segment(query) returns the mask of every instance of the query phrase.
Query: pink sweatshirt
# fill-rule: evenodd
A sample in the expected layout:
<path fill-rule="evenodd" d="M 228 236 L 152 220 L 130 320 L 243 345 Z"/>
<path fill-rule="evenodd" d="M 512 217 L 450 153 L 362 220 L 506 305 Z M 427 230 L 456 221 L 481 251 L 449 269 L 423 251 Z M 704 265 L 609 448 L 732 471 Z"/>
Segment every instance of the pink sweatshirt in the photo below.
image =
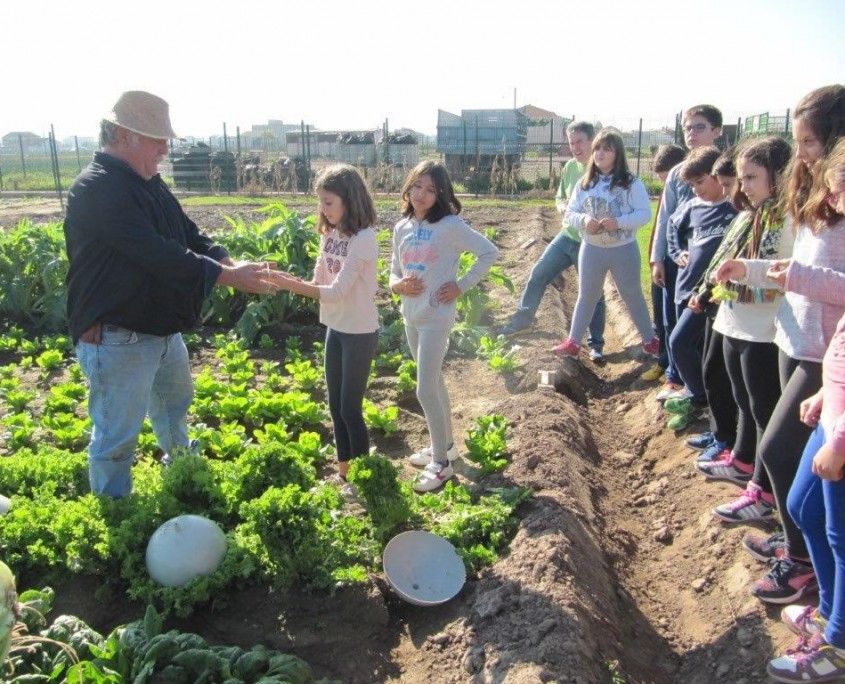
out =
<path fill-rule="evenodd" d="M 820 421 L 825 433 L 825 441 L 830 443 L 836 453 L 845 452 L 845 314 L 838 321 L 823 359 L 823 397 L 822 412 Z M 786 290 L 801 294 L 824 305 L 833 305 L 840 311 L 845 298 L 845 273 L 826 268 L 793 262 L 787 272 Z"/>
<path fill-rule="evenodd" d="M 378 247 L 376 233 L 371 226 L 350 237 L 333 229 L 321 237 L 319 254 L 316 261 L 313 282 L 320 289 L 320 322 L 332 329 L 342 333 L 359 334 L 370 333 L 378 330 L 379 323 L 375 300 L 377 289 L 377 269 Z"/>

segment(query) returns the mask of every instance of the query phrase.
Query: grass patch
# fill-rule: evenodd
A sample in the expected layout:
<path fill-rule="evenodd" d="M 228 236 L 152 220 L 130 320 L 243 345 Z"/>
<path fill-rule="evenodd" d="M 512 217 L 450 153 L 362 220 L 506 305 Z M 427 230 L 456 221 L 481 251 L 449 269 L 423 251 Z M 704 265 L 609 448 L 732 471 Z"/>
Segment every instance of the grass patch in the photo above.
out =
<path fill-rule="evenodd" d="M 657 209 L 658 200 L 651 200 L 652 217 L 649 223 L 638 231 L 637 237 L 641 258 L 641 282 L 644 295 L 647 303 L 651 303 L 651 273 L 649 248 L 649 244 L 652 227 Z"/>

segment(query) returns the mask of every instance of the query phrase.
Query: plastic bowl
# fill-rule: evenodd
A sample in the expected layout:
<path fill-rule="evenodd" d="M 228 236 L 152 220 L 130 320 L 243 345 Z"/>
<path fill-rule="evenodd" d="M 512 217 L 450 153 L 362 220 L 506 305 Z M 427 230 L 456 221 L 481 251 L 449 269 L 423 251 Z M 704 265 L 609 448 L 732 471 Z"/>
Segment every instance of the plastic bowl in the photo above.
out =
<path fill-rule="evenodd" d="M 403 599 L 412 604 L 422 606 L 433 606 L 447 602 L 459 593 L 466 580 L 466 572 L 463 562 L 453 546 L 446 539 L 426 531 L 408 531 L 400 534 L 391 539 L 386 546 L 383 553 L 383 567 L 386 579 L 394 591 Z"/>

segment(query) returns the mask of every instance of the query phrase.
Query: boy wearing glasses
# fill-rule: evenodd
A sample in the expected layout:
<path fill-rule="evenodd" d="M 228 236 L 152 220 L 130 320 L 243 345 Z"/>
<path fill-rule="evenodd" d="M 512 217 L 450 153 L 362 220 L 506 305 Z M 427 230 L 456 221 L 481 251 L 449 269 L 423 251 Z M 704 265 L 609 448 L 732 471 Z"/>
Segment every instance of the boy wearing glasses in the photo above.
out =
<path fill-rule="evenodd" d="M 691 187 L 681 176 L 681 164 L 670 170 L 664 186 L 650 258 L 653 282 L 663 288 L 663 315 L 666 339 L 668 340 L 677 320 L 675 301 L 675 283 L 678 267 L 667 253 L 667 230 L 670 218 L 679 207 L 694 196 Z M 722 135 L 722 115 L 719 109 L 709 104 L 701 104 L 687 109 L 683 115 L 683 126 L 685 143 L 690 150 L 711 145 Z M 666 372 L 666 384 L 656 397 L 659 401 L 687 396 L 680 376 L 674 365 L 670 350 Z"/>

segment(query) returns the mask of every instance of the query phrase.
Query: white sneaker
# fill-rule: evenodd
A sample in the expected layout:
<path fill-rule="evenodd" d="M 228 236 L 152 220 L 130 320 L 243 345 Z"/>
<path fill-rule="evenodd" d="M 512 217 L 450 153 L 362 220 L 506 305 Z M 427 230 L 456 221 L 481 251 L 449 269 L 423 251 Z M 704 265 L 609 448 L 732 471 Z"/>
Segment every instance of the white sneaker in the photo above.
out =
<path fill-rule="evenodd" d="M 454 476 L 454 471 L 451 464 L 444 464 L 436 462 L 430 462 L 419 475 L 412 486 L 415 492 L 426 492 L 433 491 L 440 488 L 447 481 Z"/>
<path fill-rule="evenodd" d="M 432 462 L 433 454 L 432 446 L 428 446 L 413 454 L 409 458 L 409 462 L 416 467 L 424 467 Z M 450 463 L 454 462 L 459 456 L 457 447 L 454 443 L 447 451 L 447 457 Z"/>
<path fill-rule="evenodd" d="M 324 480 L 328 483 L 339 488 L 339 492 L 344 501 L 350 502 L 358 500 L 358 492 L 355 486 L 337 473 L 335 473 Z"/>
<path fill-rule="evenodd" d="M 666 401 L 667 399 L 674 398 L 683 398 L 691 395 L 689 393 L 684 386 L 676 389 L 667 383 L 656 395 L 655 399 L 660 402 Z"/>

